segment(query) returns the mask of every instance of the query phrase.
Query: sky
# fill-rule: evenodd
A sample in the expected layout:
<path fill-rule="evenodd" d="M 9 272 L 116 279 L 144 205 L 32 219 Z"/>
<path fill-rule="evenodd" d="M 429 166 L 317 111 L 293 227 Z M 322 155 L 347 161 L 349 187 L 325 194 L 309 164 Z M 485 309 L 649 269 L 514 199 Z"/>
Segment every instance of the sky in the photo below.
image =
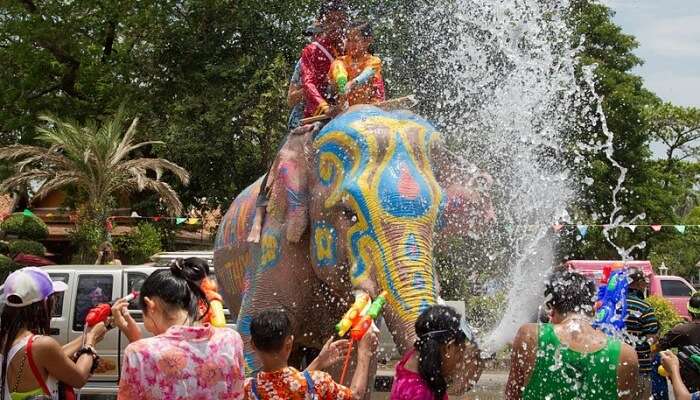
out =
<path fill-rule="evenodd" d="M 644 79 L 645 86 L 665 101 L 669 101 L 677 105 L 700 107 L 700 0 L 602 0 L 603 3 L 611 7 L 616 13 L 614 21 L 621 26 L 624 32 L 635 36 L 640 45 L 635 53 L 644 60 L 645 64 L 632 71 Z"/>

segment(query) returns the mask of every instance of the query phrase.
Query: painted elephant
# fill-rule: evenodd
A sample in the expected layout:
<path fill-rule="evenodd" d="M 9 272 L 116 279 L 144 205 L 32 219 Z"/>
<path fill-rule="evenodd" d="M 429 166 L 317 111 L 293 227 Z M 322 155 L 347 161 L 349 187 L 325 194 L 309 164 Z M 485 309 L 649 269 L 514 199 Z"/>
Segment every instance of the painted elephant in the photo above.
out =
<path fill-rule="evenodd" d="M 386 112 L 371 106 L 357 106 L 332 121 L 320 131 L 298 136 L 290 135 L 271 170 L 270 199 L 259 245 L 246 242 L 261 181 L 250 186 L 237 197 L 223 219 L 216 238 L 215 262 L 217 275 L 231 310 L 239 309 L 238 328 L 246 344 L 246 360 L 250 366 L 255 363 L 249 344 L 249 324 L 255 311 L 273 307 L 284 307 L 294 320 L 295 343 L 299 346 L 320 348 L 324 339 L 332 335 L 334 326 L 352 301 L 353 289 L 363 289 L 373 297 L 383 290 L 388 292 L 385 320 L 400 351 L 411 348 L 415 339 L 413 324 L 421 311 L 438 301 L 439 285 L 433 262 L 434 241 L 442 234 L 462 234 L 481 229 L 495 217 L 489 196 L 490 176 L 474 168 L 466 168 L 441 148 L 438 134 L 431 124 L 407 111 Z"/>

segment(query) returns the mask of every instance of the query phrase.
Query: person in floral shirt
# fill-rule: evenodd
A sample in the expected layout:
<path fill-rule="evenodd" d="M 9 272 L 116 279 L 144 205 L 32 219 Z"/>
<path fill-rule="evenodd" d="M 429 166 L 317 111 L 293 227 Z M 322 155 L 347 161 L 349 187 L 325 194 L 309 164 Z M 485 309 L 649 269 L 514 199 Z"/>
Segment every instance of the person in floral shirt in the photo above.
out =
<path fill-rule="evenodd" d="M 145 328 L 156 336 L 142 340 L 137 325 L 127 312 L 128 302 L 119 300 L 113 307 L 114 322 L 132 342 L 125 351 L 117 400 L 168 400 L 243 399 L 244 379 L 243 345 L 239 333 L 227 328 L 217 328 L 197 323 L 203 317 L 198 304 L 207 300 L 198 283 L 208 274 L 208 267 L 205 261 L 200 259 L 177 260 L 169 269 L 156 271 L 144 281 L 139 300 L 143 311 Z"/>
<path fill-rule="evenodd" d="M 286 364 L 291 353 L 294 339 L 291 333 L 291 323 L 286 313 L 280 310 L 269 310 L 258 313 L 251 322 L 250 329 L 253 347 L 262 365 L 261 370 L 248 379 L 245 386 L 245 400 L 275 400 L 279 399 L 292 400 L 351 400 L 363 398 L 367 388 L 370 360 L 378 342 L 376 331 L 370 329 L 358 344 L 358 356 L 357 365 L 350 388 L 336 383 L 330 375 L 316 369 L 322 369 L 341 359 L 343 353 L 337 350 L 340 346 L 336 347 L 335 353 L 341 356 L 328 355 L 334 346 L 329 340 L 317 359 L 303 373 Z"/>

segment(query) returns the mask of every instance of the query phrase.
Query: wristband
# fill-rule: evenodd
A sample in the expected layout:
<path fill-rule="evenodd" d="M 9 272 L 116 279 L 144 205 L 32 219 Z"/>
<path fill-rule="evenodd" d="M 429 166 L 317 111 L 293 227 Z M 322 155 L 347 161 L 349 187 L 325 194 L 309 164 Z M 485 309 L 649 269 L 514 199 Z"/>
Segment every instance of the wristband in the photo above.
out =
<path fill-rule="evenodd" d="M 76 354 L 76 362 L 82 355 L 89 354 L 92 358 L 92 364 L 90 370 L 90 374 L 93 374 L 97 368 L 99 364 L 99 360 L 100 358 L 95 349 L 91 346 L 85 346 L 79 350 Z"/>

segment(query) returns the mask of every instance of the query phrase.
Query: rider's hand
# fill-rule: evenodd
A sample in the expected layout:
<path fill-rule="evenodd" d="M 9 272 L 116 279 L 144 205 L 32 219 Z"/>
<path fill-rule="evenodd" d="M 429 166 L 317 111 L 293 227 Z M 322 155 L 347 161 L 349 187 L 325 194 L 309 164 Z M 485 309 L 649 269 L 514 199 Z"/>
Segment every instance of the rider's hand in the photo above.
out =
<path fill-rule="evenodd" d="M 112 307 L 112 313 L 113 323 L 126 335 L 130 342 L 131 342 L 141 339 L 141 333 L 135 321 L 131 316 L 128 309 L 129 302 L 123 298 L 115 302 Z"/>
<path fill-rule="evenodd" d="M 85 341 L 87 345 L 93 346 L 100 342 L 104 337 L 107 331 L 107 329 L 104 322 L 100 322 L 88 330 L 85 336 Z"/>
<path fill-rule="evenodd" d="M 359 341 L 358 348 L 358 358 L 362 357 L 371 358 L 378 346 L 379 340 L 378 331 L 373 324 L 371 328 L 366 332 L 363 338 Z"/>

